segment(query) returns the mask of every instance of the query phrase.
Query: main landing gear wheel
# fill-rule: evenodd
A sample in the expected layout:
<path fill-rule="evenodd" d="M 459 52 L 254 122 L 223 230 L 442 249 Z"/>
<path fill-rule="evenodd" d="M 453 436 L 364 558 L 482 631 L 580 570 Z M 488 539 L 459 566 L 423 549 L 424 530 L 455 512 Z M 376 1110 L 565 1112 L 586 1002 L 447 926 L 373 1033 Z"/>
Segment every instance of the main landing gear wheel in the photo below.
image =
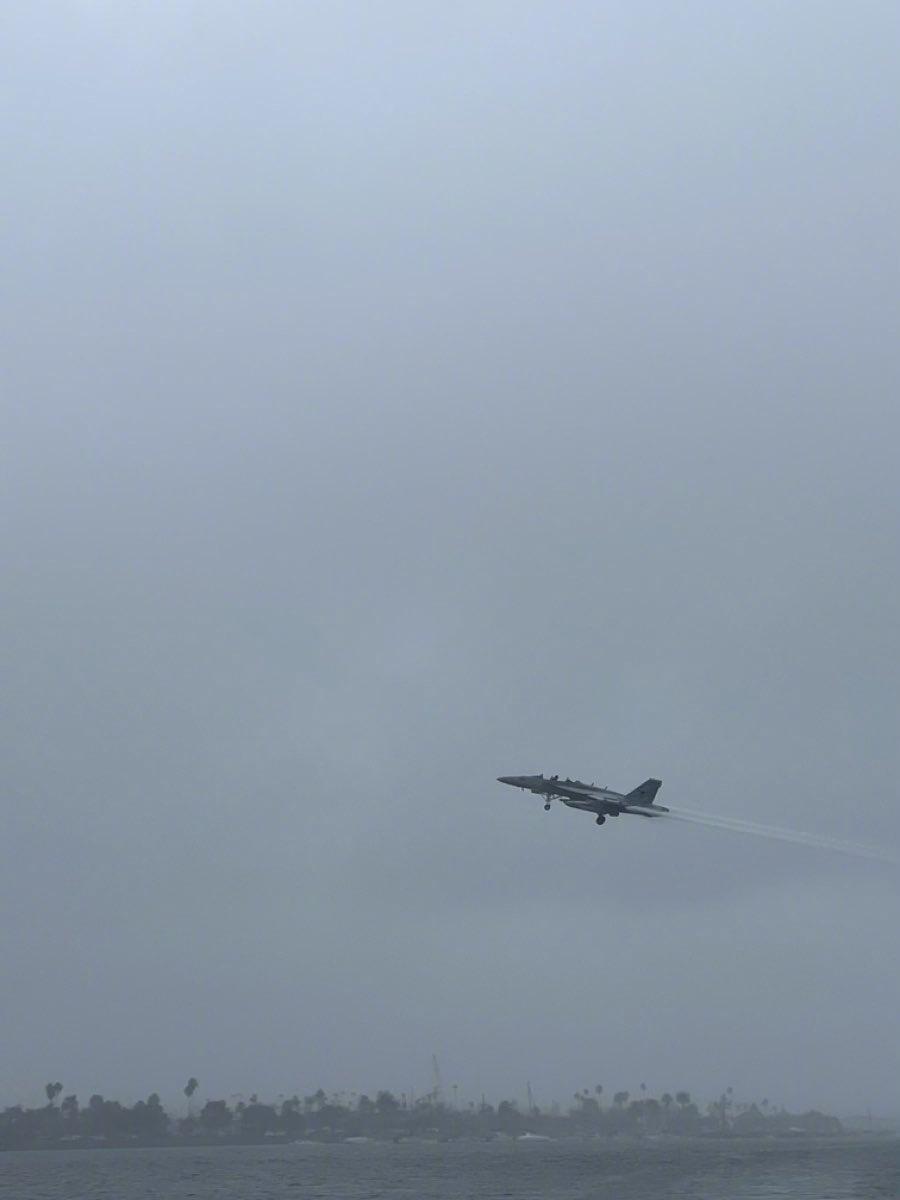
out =
<path fill-rule="evenodd" d="M 606 819 L 605 815 L 601 814 L 596 817 L 596 825 L 601 826 L 605 823 Z"/>
<path fill-rule="evenodd" d="M 551 804 L 550 801 L 546 801 L 544 805 L 544 810 L 548 812 L 549 812 L 551 808 Z"/>

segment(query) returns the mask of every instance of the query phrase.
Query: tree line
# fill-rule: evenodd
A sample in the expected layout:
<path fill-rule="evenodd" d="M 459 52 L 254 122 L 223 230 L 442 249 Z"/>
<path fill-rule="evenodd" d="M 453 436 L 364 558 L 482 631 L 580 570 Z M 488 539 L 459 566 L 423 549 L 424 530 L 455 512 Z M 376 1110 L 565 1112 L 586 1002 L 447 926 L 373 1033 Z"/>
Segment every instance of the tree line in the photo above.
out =
<path fill-rule="evenodd" d="M 729 1087 L 719 1098 L 700 1107 L 687 1091 L 665 1092 L 654 1098 L 642 1084 L 639 1097 L 617 1090 L 607 1101 L 602 1084 L 576 1092 L 564 1108 L 557 1103 L 541 1108 L 530 1099 L 524 1106 L 517 1101 L 449 1103 L 436 1091 L 417 1098 L 381 1090 L 373 1094 L 326 1094 L 322 1088 L 308 1096 L 279 1097 L 276 1102 L 264 1102 L 255 1094 L 195 1102 L 199 1081 L 192 1076 L 183 1088 L 184 1110 L 170 1115 L 156 1092 L 129 1106 L 94 1093 L 84 1105 L 74 1093 L 61 1097 L 65 1088 L 57 1081 L 45 1086 L 46 1103 L 36 1108 L 8 1107 L 0 1114 L 0 1149 L 90 1145 L 156 1145 L 195 1142 L 261 1143 L 270 1140 L 341 1140 L 354 1137 L 402 1140 L 408 1136 L 440 1139 L 518 1137 L 528 1134 L 550 1137 L 599 1136 L 698 1136 L 833 1135 L 842 1132 L 839 1120 L 821 1113 L 791 1114 L 765 1100 L 755 1103 L 737 1103 Z"/>

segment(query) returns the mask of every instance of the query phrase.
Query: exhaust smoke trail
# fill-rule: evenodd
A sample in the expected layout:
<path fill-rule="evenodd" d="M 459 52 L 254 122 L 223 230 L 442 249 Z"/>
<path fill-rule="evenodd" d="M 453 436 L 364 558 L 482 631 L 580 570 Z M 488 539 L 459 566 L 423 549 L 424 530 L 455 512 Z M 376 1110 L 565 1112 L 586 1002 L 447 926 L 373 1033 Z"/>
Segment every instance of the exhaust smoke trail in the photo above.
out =
<path fill-rule="evenodd" d="M 771 826 L 736 818 L 720 816 L 695 810 L 670 807 L 668 816 L 672 819 L 745 834 L 816 848 L 889 863 L 900 867 L 900 856 L 876 847 L 858 844 L 823 835 Z"/>

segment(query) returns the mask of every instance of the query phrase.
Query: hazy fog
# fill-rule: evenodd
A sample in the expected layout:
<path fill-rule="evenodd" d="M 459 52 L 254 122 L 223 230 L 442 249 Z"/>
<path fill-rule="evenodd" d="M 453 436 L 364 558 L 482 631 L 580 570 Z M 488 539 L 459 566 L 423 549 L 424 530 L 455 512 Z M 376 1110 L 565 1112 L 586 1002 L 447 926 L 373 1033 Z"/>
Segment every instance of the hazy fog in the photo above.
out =
<path fill-rule="evenodd" d="M 173 1095 L 195 1074 L 203 1094 L 429 1087 L 432 1052 L 459 1093 L 568 1098 L 575 1087 L 721 1090 L 793 1104 L 898 1112 L 900 973 L 897 868 L 705 829 L 629 818 L 605 826 L 496 784 L 497 774 L 556 771 L 627 789 L 657 774 L 668 802 L 900 847 L 898 795 L 898 251 L 900 11 L 894 3 L 413 2 L 10 0 L 0 14 L 3 91 L 2 737 L 0 1102 L 36 1101 L 49 1078 L 82 1095 Z"/>

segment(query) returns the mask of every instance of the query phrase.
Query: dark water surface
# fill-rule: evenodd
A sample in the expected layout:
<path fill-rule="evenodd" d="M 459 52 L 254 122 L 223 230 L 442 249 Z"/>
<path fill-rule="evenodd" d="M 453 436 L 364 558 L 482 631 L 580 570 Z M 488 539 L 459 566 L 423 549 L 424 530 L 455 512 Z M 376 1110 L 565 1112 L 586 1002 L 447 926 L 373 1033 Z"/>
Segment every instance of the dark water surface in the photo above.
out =
<path fill-rule="evenodd" d="M 647 1142 L 630 1144 L 597 1142 L 287 1145 L 280 1146 L 24 1152 L 0 1154 L 0 1197 L 4 1200 L 214 1200 L 270 1200 L 274 1198 L 338 1200 L 381 1200 L 392 1196 L 416 1200 L 507 1200 L 759 1200 L 789 1196 L 809 1200 L 900 1200 L 900 1140 L 863 1141 L 850 1139 L 825 1142 Z"/>

